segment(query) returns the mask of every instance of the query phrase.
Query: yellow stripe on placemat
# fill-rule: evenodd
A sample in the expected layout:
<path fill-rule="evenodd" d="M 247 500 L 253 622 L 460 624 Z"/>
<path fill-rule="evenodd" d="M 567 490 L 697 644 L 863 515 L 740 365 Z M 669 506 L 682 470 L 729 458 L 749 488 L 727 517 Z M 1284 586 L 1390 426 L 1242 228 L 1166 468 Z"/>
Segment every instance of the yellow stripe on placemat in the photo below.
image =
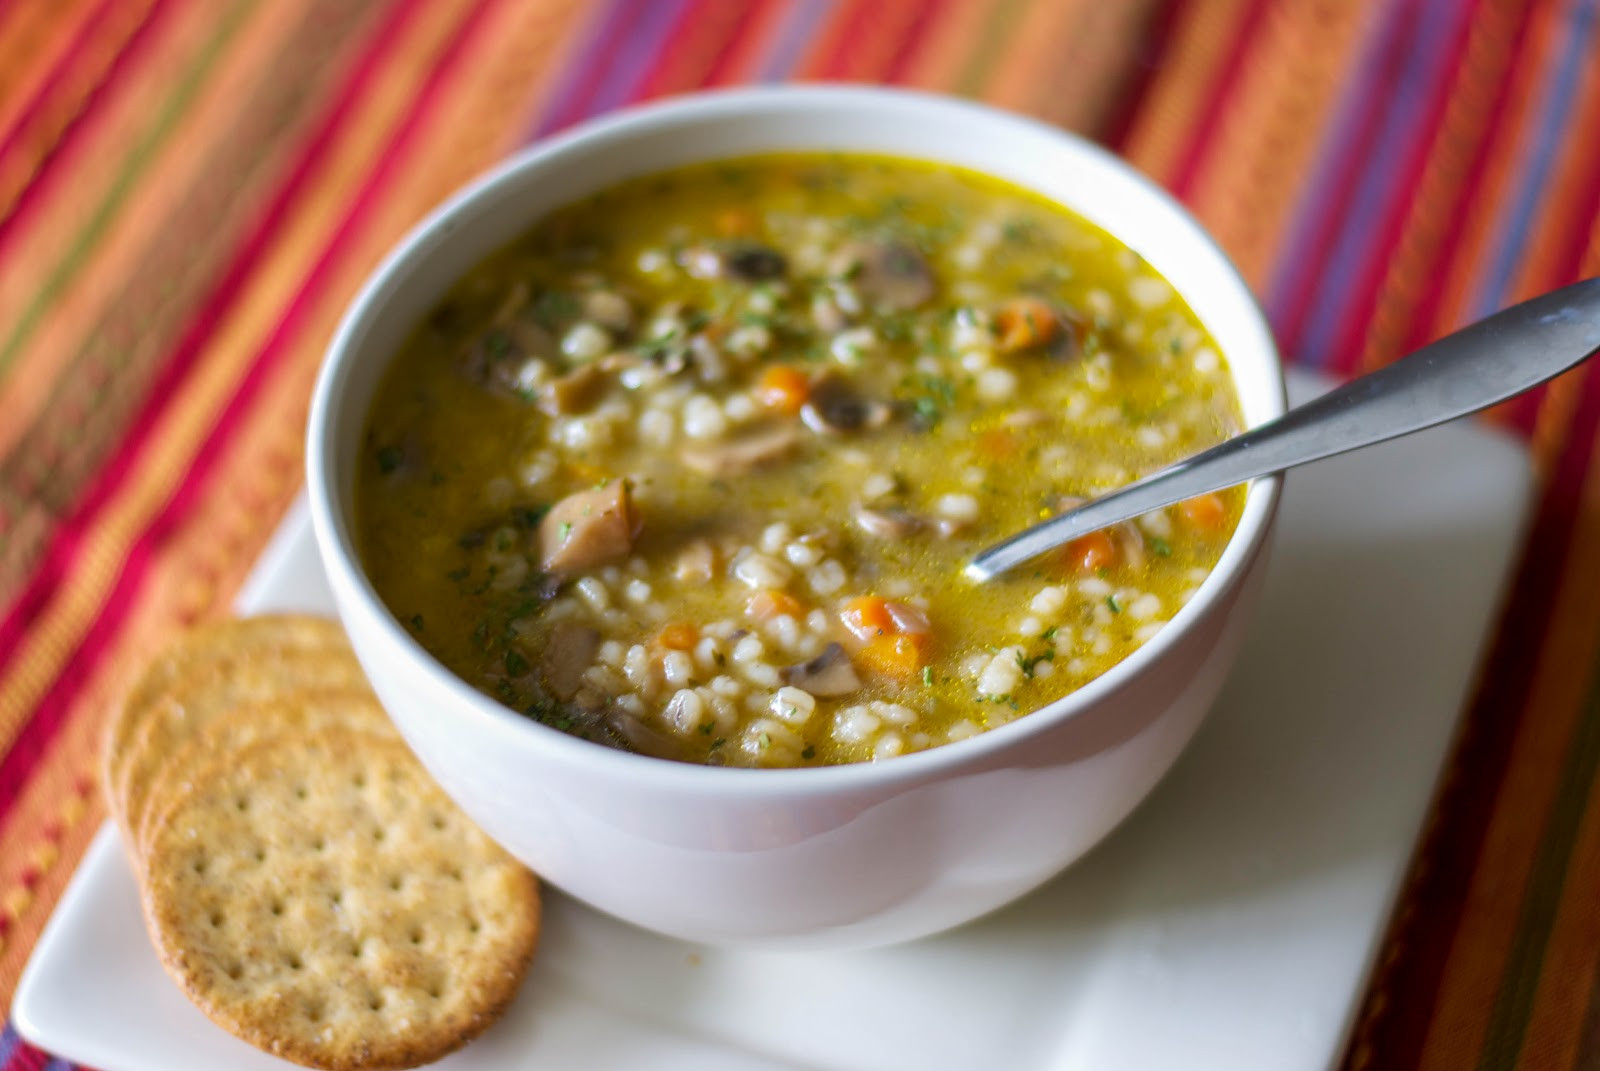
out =
<path fill-rule="evenodd" d="M 1229 54 L 1228 44 L 1241 32 L 1251 0 L 1212 0 L 1208 3 L 1183 5 L 1177 12 L 1165 63 L 1153 77 L 1142 106 L 1127 134 L 1122 153 L 1130 162 L 1157 181 L 1169 185 L 1207 100 Z"/>
<path fill-rule="evenodd" d="M 1137 58 L 1159 4 L 1152 0 L 1130 0 L 1112 5 L 1092 0 L 1075 0 L 1036 6 L 1017 35 L 985 96 L 997 104 L 1030 113 L 1070 130 L 1090 135 L 1101 134 L 1137 70 Z"/>
<path fill-rule="evenodd" d="M 951 92 L 955 90 L 973 52 L 979 45 L 985 29 L 993 18 L 1000 0 L 969 0 L 945 5 L 935 23 L 929 27 L 922 48 L 905 70 L 904 81 L 907 85 L 934 91 Z"/>
<path fill-rule="evenodd" d="M 1429 1071 L 1453 1071 L 1476 1064 L 1517 933 L 1529 876 L 1555 800 L 1557 776 L 1578 729 L 1590 683 L 1586 675 L 1600 640 L 1600 606 L 1592 596 L 1600 587 L 1600 555 L 1592 551 L 1600 542 L 1600 464 L 1591 464 L 1581 495 L 1582 506 L 1562 568 L 1548 633 L 1524 705 L 1538 716 L 1523 718 L 1508 760 L 1507 773 L 1494 800 L 1491 820 L 1473 873 L 1460 876 L 1467 883 L 1462 922 L 1449 951 L 1420 1066 Z M 1599 435 L 1586 446 L 1592 459 L 1600 449 Z"/>
<path fill-rule="evenodd" d="M 1357 65 L 1363 40 L 1383 5 L 1367 0 L 1312 0 L 1269 8 L 1260 39 L 1242 70 L 1238 87 L 1192 186 L 1191 206 L 1227 250 L 1251 286 L 1263 286 L 1287 236 L 1287 216 L 1310 183 L 1318 149 L 1327 131 L 1340 90 Z"/>

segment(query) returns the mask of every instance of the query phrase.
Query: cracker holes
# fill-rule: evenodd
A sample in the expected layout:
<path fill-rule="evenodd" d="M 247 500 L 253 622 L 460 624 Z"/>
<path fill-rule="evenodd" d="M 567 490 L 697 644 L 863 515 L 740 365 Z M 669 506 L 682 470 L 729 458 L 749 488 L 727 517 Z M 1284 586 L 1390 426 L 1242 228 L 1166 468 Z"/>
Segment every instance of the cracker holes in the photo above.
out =
<path fill-rule="evenodd" d="M 343 896 L 342 891 L 336 891 L 331 893 L 329 898 L 331 905 L 337 908 L 341 906 L 343 901 Z"/>
<path fill-rule="evenodd" d="M 442 815 L 433 812 L 429 819 L 431 827 L 437 831 L 443 831 L 446 827 L 446 822 Z"/>
<path fill-rule="evenodd" d="M 311 845 L 313 851 L 320 852 L 324 851 L 326 847 L 326 841 L 323 836 L 319 835 L 312 840 Z"/>
<path fill-rule="evenodd" d="M 427 990 L 428 996 L 432 999 L 437 1000 L 442 997 L 442 987 L 436 985 Z"/>
<path fill-rule="evenodd" d="M 320 1004 L 311 1004 L 306 1006 L 305 1011 L 305 1015 L 308 1022 L 315 1024 L 321 1021 L 325 1012 L 324 1007 Z"/>
<path fill-rule="evenodd" d="M 241 813 L 248 812 L 250 803 L 248 797 L 242 796 L 235 799 L 236 810 Z"/>
<path fill-rule="evenodd" d="M 468 932 L 475 935 L 481 931 L 482 926 L 479 920 L 475 917 L 469 916 L 466 921 Z"/>
<path fill-rule="evenodd" d="M 294 795 L 297 800 L 303 801 L 308 798 L 308 791 L 305 785 L 297 785 L 294 791 Z"/>
<path fill-rule="evenodd" d="M 241 963 L 235 962 L 229 964 L 224 971 L 230 980 L 239 981 L 243 975 L 243 969 Z"/>
<path fill-rule="evenodd" d="M 459 868 L 451 868 L 445 871 L 445 876 L 454 881 L 459 882 L 463 881 L 463 871 Z"/>
<path fill-rule="evenodd" d="M 398 892 L 402 889 L 404 882 L 402 877 L 398 875 L 392 875 L 388 881 L 388 886 L 391 891 Z"/>
<path fill-rule="evenodd" d="M 364 790 L 367 786 L 367 777 L 363 774 L 357 774 L 352 779 L 352 783 L 353 787 L 359 790 Z"/>
<path fill-rule="evenodd" d="M 372 835 L 372 839 L 374 843 L 381 843 L 385 840 L 386 834 L 382 828 L 374 828 Z"/>
<path fill-rule="evenodd" d="M 384 1004 L 384 997 L 380 994 L 376 993 L 369 995 L 367 1003 L 370 1010 L 375 1011 L 381 1010 Z"/>
<path fill-rule="evenodd" d="M 412 929 L 409 935 L 411 945 L 420 945 L 423 940 L 423 930 L 419 927 Z"/>
<path fill-rule="evenodd" d="M 290 955 L 286 960 L 286 964 L 291 971 L 299 971 L 303 969 L 303 960 L 297 955 Z"/>
<path fill-rule="evenodd" d="M 197 875 L 204 875 L 207 867 L 207 861 L 204 857 L 195 859 L 192 865 L 193 872 Z"/>
<path fill-rule="evenodd" d="M 220 928 L 224 921 L 224 915 L 220 912 L 213 912 L 209 918 L 210 925 L 214 928 Z"/>
<path fill-rule="evenodd" d="M 284 903 L 280 900 L 274 900 L 270 905 L 270 912 L 275 917 L 281 917 L 284 910 Z"/>
<path fill-rule="evenodd" d="M 350 958 L 359 959 L 362 955 L 364 950 L 364 946 L 363 942 L 359 940 L 355 940 L 351 944 L 349 951 Z"/>
<path fill-rule="evenodd" d="M 256 863 L 263 863 L 266 858 L 266 853 L 265 849 L 261 847 L 257 847 L 252 854 Z"/>

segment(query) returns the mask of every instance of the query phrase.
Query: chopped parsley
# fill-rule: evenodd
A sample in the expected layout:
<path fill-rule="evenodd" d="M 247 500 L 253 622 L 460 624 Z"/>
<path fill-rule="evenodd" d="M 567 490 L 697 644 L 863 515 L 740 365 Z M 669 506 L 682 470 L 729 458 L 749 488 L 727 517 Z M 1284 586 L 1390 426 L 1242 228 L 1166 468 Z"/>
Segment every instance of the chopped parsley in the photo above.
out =
<path fill-rule="evenodd" d="M 555 329 L 562 321 L 576 316 L 579 310 L 578 303 L 572 296 L 559 291 L 552 290 L 542 293 L 533 303 L 533 317 L 539 324 L 547 329 Z"/>
<path fill-rule="evenodd" d="M 1122 613 L 1122 608 L 1117 599 L 1114 593 L 1106 596 L 1106 603 L 1114 615 Z"/>
<path fill-rule="evenodd" d="M 504 667 L 507 674 L 512 677 L 519 677 L 528 672 L 531 667 L 527 658 L 514 648 L 506 651 L 504 658 Z"/>
<path fill-rule="evenodd" d="M 1151 538 L 1151 546 L 1153 551 L 1157 556 L 1165 558 L 1171 557 L 1172 553 L 1172 547 L 1165 539 L 1158 537 Z"/>
<path fill-rule="evenodd" d="M 924 666 L 922 670 L 922 680 L 924 685 L 929 687 L 933 686 L 933 672 L 931 666 Z"/>
<path fill-rule="evenodd" d="M 414 631 L 421 632 L 424 630 L 424 619 L 422 613 L 415 613 L 410 618 L 410 624 Z"/>
<path fill-rule="evenodd" d="M 801 751 L 801 759 L 809 761 L 815 757 L 815 749 L 813 745 L 808 745 Z"/>

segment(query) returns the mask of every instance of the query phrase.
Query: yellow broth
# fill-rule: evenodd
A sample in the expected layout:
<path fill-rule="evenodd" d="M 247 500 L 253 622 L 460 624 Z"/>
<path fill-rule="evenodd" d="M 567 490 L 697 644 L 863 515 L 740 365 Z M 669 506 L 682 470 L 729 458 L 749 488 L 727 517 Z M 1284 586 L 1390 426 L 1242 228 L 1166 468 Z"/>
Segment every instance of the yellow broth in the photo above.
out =
<path fill-rule="evenodd" d="M 1238 490 L 1159 511 L 983 587 L 961 577 L 973 552 L 1082 498 L 1116 487 L 1237 431 L 1241 414 L 1225 361 L 1191 311 L 1150 267 L 1113 237 L 1054 203 L 986 176 L 941 165 L 864 155 L 780 154 L 703 164 L 630 181 L 555 212 L 469 273 L 421 323 L 398 354 L 372 406 L 357 486 L 357 531 L 363 562 L 383 599 L 431 653 L 482 691 L 547 724 L 610 745 L 698 763 L 792 766 L 883 759 L 969 736 L 1015 719 L 1105 672 L 1161 629 L 1217 561 L 1243 506 Z"/>

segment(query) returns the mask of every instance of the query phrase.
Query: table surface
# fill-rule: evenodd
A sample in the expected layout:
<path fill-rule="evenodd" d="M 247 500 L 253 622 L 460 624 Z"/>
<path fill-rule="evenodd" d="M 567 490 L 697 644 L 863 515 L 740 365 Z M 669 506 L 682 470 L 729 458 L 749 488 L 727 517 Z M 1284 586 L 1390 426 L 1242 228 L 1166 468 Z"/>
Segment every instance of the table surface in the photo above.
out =
<path fill-rule="evenodd" d="M 892 82 L 978 97 L 1091 134 L 1181 196 L 1220 240 L 1258 292 L 1288 359 L 1339 375 L 1378 365 L 1472 317 L 1600 270 L 1600 0 L 1125 0 L 289 0 L 0 2 L 0 579 L 0 1007 L 103 814 L 95 779 L 97 732 L 142 654 L 187 623 L 222 614 L 300 484 L 300 436 L 311 379 L 341 309 L 389 244 L 452 189 L 527 140 L 633 101 L 712 85 L 792 79 Z M 1583 368 L 1487 418 L 1528 443 L 1539 478 L 1536 511 L 1467 719 L 1345 1061 L 1350 1068 L 1596 1067 L 1600 1050 L 1600 691 L 1600 483 L 1591 477 L 1600 423 L 1600 382 Z M 43 1062 L 8 1029 L 0 1033 L 0 1071 Z"/>

